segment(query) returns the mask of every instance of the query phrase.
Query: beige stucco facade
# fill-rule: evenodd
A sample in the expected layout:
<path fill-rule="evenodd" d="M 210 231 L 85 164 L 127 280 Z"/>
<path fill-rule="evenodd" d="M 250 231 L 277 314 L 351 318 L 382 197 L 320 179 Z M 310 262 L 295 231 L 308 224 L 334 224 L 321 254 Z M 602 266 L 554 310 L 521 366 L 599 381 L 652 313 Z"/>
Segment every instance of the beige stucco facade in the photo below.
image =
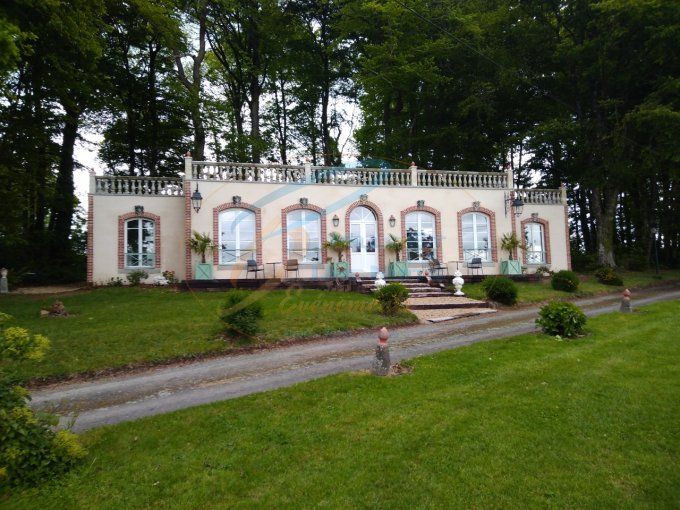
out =
<path fill-rule="evenodd" d="M 546 249 L 549 253 L 549 266 L 554 270 L 569 268 L 568 233 L 564 203 L 525 203 L 521 216 L 516 217 L 505 204 L 510 189 L 452 188 L 414 186 L 360 186 L 336 184 L 247 182 L 231 182 L 187 178 L 183 183 L 184 196 L 170 196 L 147 194 L 114 194 L 103 192 L 94 184 L 90 198 L 91 234 L 89 252 L 89 270 L 91 282 L 100 283 L 116 277 L 123 277 L 130 269 L 121 266 L 120 241 L 121 218 L 131 217 L 137 206 L 143 206 L 144 212 L 160 219 L 160 265 L 147 272 L 174 271 L 179 279 L 191 279 L 198 256 L 186 250 L 186 239 L 194 231 L 209 234 L 213 240 L 219 238 L 215 228 L 215 212 L 234 205 L 234 197 L 240 197 L 240 201 L 259 211 L 261 246 L 260 261 L 265 264 L 267 277 L 272 276 L 272 267 L 266 263 L 283 261 L 285 240 L 282 236 L 282 210 L 300 207 L 301 199 L 306 199 L 308 206 L 325 211 L 325 233 L 337 232 L 345 235 L 347 231 L 348 208 L 364 205 L 376 213 L 381 238 L 378 247 L 381 269 L 386 270 L 389 262 L 395 260 L 393 253 L 385 253 L 383 245 L 389 234 L 403 237 L 403 211 L 422 209 L 438 212 L 437 252 L 452 272 L 459 266 L 465 275 L 461 254 L 460 211 L 481 210 L 493 217 L 492 221 L 495 261 L 485 263 L 484 274 L 499 274 L 500 261 L 507 259 L 507 253 L 501 251 L 500 245 L 502 234 L 514 232 L 521 235 L 523 223 L 539 220 L 546 228 Z M 245 265 L 217 265 L 213 267 L 215 279 L 246 278 Z M 328 263 L 321 262 L 301 265 L 300 277 L 321 278 L 330 276 Z M 191 208 L 187 191 L 195 189 L 198 183 L 203 202 L 198 213 Z M 427 269 L 427 262 L 409 263 L 410 275 Z M 283 276 L 282 265 L 276 267 L 277 277 Z M 524 264 L 531 273 L 532 264 Z M 329 251 L 327 256 L 335 258 L 335 254 Z M 338 226 L 332 224 L 335 216 Z"/>

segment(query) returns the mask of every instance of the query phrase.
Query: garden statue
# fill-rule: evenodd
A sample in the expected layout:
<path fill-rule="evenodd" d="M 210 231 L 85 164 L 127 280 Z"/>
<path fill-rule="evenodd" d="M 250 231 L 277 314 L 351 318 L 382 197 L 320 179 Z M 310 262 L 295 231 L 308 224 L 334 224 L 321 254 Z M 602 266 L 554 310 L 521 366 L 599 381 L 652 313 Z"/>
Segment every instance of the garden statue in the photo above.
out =
<path fill-rule="evenodd" d="M 464 296 L 466 295 L 462 292 L 462 288 L 464 284 L 464 281 L 462 277 L 462 273 L 457 269 L 454 274 L 454 278 L 452 279 L 452 283 L 455 289 L 454 296 Z"/>
<path fill-rule="evenodd" d="M 630 298 L 631 294 L 632 293 L 628 290 L 630 289 L 625 289 L 623 293 L 623 297 L 621 302 L 620 311 L 624 313 L 631 313 L 632 311 L 632 307 Z"/>
<path fill-rule="evenodd" d="M 386 281 L 384 279 L 384 275 L 381 271 L 376 274 L 376 278 L 375 285 L 376 289 L 379 289 L 387 285 Z"/>
<path fill-rule="evenodd" d="M 7 293 L 9 292 L 8 287 L 8 281 L 7 277 L 8 271 L 6 268 L 2 268 L 1 270 L 0 268 L 0 293 Z"/>

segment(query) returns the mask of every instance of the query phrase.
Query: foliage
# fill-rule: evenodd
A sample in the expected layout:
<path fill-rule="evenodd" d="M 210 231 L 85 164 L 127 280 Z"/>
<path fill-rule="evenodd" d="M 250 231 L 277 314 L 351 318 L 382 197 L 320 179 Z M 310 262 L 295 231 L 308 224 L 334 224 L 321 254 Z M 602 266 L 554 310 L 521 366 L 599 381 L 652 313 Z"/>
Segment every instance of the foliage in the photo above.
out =
<path fill-rule="evenodd" d="M 134 286 L 138 286 L 141 282 L 143 280 L 147 279 L 149 275 L 146 271 L 140 270 L 136 270 L 127 274 L 127 279 L 130 285 Z"/>
<path fill-rule="evenodd" d="M 517 302 L 518 294 L 518 290 L 516 285 L 510 278 L 504 277 L 495 277 L 491 276 L 484 279 L 482 283 L 482 287 L 485 293 L 487 299 L 508 305 L 513 305 Z"/>
<path fill-rule="evenodd" d="M 623 282 L 619 275 L 615 271 L 612 267 L 606 266 L 595 271 L 595 276 L 599 282 L 606 285 L 617 286 L 622 286 Z"/>
<path fill-rule="evenodd" d="M 535 270 L 535 274 L 536 274 L 541 277 L 546 276 L 552 275 L 554 273 L 553 272 L 549 267 L 545 266 L 540 266 Z"/>
<path fill-rule="evenodd" d="M 404 249 L 406 245 L 406 240 L 397 237 L 391 233 L 389 234 L 390 240 L 385 246 L 385 249 L 394 253 L 396 257 L 396 261 L 399 262 L 400 260 L 400 255 Z"/>
<path fill-rule="evenodd" d="M 206 264 L 206 252 L 211 251 L 216 248 L 209 234 L 201 233 L 194 231 L 193 236 L 188 242 L 191 249 L 197 254 L 201 256 L 201 263 Z"/>
<path fill-rule="evenodd" d="M 540 308 L 539 316 L 536 320 L 536 324 L 539 325 L 546 334 L 569 338 L 581 335 L 586 322 L 586 317 L 579 307 L 574 304 L 569 302 L 554 301 Z"/>
<path fill-rule="evenodd" d="M 162 276 L 167 280 L 169 284 L 174 284 L 178 282 L 178 280 L 175 275 L 175 271 L 167 270 L 162 272 Z"/>
<path fill-rule="evenodd" d="M 344 253 L 350 248 L 351 244 L 354 239 L 345 238 L 344 236 L 339 233 L 335 232 L 331 232 L 329 235 L 329 240 L 324 242 L 324 247 L 332 250 L 336 252 L 338 256 L 338 261 L 342 263 L 342 258 Z"/>
<path fill-rule="evenodd" d="M 382 314 L 389 316 L 395 316 L 403 307 L 403 303 L 408 299 L 409 295 L 408 289 L 402 283 L 390 283 L 380 288 L 373 293 L 373 297 L 377 300 L 381 308 Z"/>
<path fill-rule="evenodd" d="M 222 313 L 220 318 L 225 325 L 224 331 L 229 335 L 234 336 L 239 336 L 252 337 L 259 331 L 260 327 L 259 321 L 263 318 L 263 306 L 260 300 L 261 296 L 257 293 L 242 291 L 232 291 L 227 294 L 227 298 L 224 304 Z"/>
<path fill-rule="evenodd" d="M 106 286 L 113 287 L 121 287 L 125 284 L 124 283 L 123 279 L 120 277 L 111 277 L 107 283 L 106 281 Z"/>
<path fill-rule="evenodd" d="M 37 414 L 27 406 L 29 395 L 25 389 L 14 385 L 3 372 L 0 376 L 0 483 L 10 485 L 36 485 L 68 470 L 86 454 L 75 436 L 67 431 L 54 432 L 52 428 L 56 420 L 46 414 Z M 32 334 L 22 327 L 6 327 L 0 333 L 0 362 L 6 361 L 37 360 L 41 359 L 49 347 L 49 341 L 41 334 Z M 6 314 L 0 314 L 0 325 L 7 322 L 12 318 Z"/>
<path fill-rule="evenodd" d="M 553 289 L 568 292 L 575 292 L 578 288 L 580 284 L 580 279 L 574 272 L 566 270 L 562 270 L 552 274 L 551 284 Z"/>
<path fill-rule="evenodd" d="M 517 236 L 514 232 L 509 234 L 507 233 L 503 234 L 501 241 L 501 249 L 507 251 L 508 253 L 509 260 L 513 260 L 513 251 L 518 248 L 525 249 L 525 245 Z"/>

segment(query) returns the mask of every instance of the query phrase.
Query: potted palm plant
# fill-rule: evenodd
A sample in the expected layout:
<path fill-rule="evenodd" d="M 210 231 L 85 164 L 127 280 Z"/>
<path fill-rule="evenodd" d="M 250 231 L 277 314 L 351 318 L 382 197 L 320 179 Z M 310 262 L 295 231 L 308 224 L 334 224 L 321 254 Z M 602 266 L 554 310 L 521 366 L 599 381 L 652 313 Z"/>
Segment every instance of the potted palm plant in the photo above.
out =
<path fill-rule="evenodd" d="M 397 237 L 393 234 L 389 234 L 390 241 L 385 246 L 386 249 L 394 253 L 396 257 L 396 261 L 391 261 L 389 264 L 389 276 L 394 277 L 403 277 L 408 276 L 408 263 L 405 261 L 400 261 L 400 254 L 405 249 L 406 241 Z"/>
<path fill-rule="evenodd" d="M 513 251 L 517 248 L 524 249 L 525 246 L 515 233 L 507 234 L 506 232 L 501 239 L 501 249 L 508 252 L 508 260 L 501 261 L 501 274 L 507 275 L 520 274 L 522 273 L 521 263 L 517 260 L 513 260 Z"/>
<path fill-rule="evenodd" d="M 206 280 L 213 279 L 213 267 L 212 263 L 206 263 L 206 252 L 211 251 L 216 247 L 208 234 L 204 234 L 194 231 L 193 236 L 189 241 L 189 245 L 193 252 L 194 252 L 201 256 L 201 263 L 196 264 L 195 271 L 195 279 L 200 280 Z"/>
<path fill-rule="evenodd" d="M 335 277 L 342 276 L 348 276 L 349 272 L 349 263 L 342 260 L 344 254 L 350 247 L 351 243 L 354 239 L 347 238 L 336 232 L 329 233 L 329 241 L 324 242 L 324 246 L 329 249 L 336 252 L 338 256 L 338 261 L 330 264 L 331 270 L 331 276 Z"/>

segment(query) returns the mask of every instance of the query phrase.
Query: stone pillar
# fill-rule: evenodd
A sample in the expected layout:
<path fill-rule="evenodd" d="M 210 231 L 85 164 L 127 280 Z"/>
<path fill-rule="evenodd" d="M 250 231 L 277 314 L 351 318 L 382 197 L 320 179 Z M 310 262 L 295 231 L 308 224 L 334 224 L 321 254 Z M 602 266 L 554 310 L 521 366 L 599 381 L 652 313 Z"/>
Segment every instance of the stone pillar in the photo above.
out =
<path fill-rule="evenodd" d="M 88 174 L 89 172 L 89 193 L 91 194 L 95 194 L 97 190 L 96 189 L 96 177 L 95 172 L 93 169 L 89 169 Z"/>
<path fill-rule="evenodd" d="M 8 281 L 7 277 L 8 271 L 6 268 L 2 268 L 1 270 L 0 268 L 0 294 L 4 294 L 9 292 L 8 285 Z"/>
<path fill-rule="evenodd" d="M 312 168 L 311 162 L 309 158 L 306 158 L 305 161 L 304 165 L 305 183 L 312 183 Z"/>
<path fill-rule="evenodd" d="M 561 203 L 566 206 L 568 204 L 567 199 L 567 193 L 566 184 L 562 183 L 560 187 L 561 199 Z"/>
<path fill-rule="evenodd" d="M 390 359 L 388 343 L 388 330 L 384 327 L 380 329 L 378 343 L 376 347 L 375 358 L 373 362 L 371 371 L 374 375 L 383 376 L 388 375 L 390 367 Z"/>
<path fill-rule="evenodd" d="M 628 290 L 630 289 L 625 289 L 623 293 L 623 297 L 621 302 L 620 311 L 624 313 L 631 313 L 632 311 L 632 306 L 630 298 L 631 294 L 632 293 Z"/>
<path fill-rule="evenodd" d="M 411 172 L 411 185 L 414 186 L 418 186 L 418 174 L 417 170 L 418 170 L 417 166 L 415 162 L 411 162 L 411 164 L 409 168 Z"/>
<path fill-rule="evenodd" d="M 513 189 L 514 187 L 514 177 L 512 167 L 510 164 L 506 164 L 506 184 L 508 189 Z"/>
<path fill-rule="evenodd" d="M 193 178 L 192 172 L 193 172 L 192 168 L 193 164 L 193 159 L 190 152 L 185 153 L 185 167 L 184 171 L 185 175 L 183 179 L 188 180 Z"/>

